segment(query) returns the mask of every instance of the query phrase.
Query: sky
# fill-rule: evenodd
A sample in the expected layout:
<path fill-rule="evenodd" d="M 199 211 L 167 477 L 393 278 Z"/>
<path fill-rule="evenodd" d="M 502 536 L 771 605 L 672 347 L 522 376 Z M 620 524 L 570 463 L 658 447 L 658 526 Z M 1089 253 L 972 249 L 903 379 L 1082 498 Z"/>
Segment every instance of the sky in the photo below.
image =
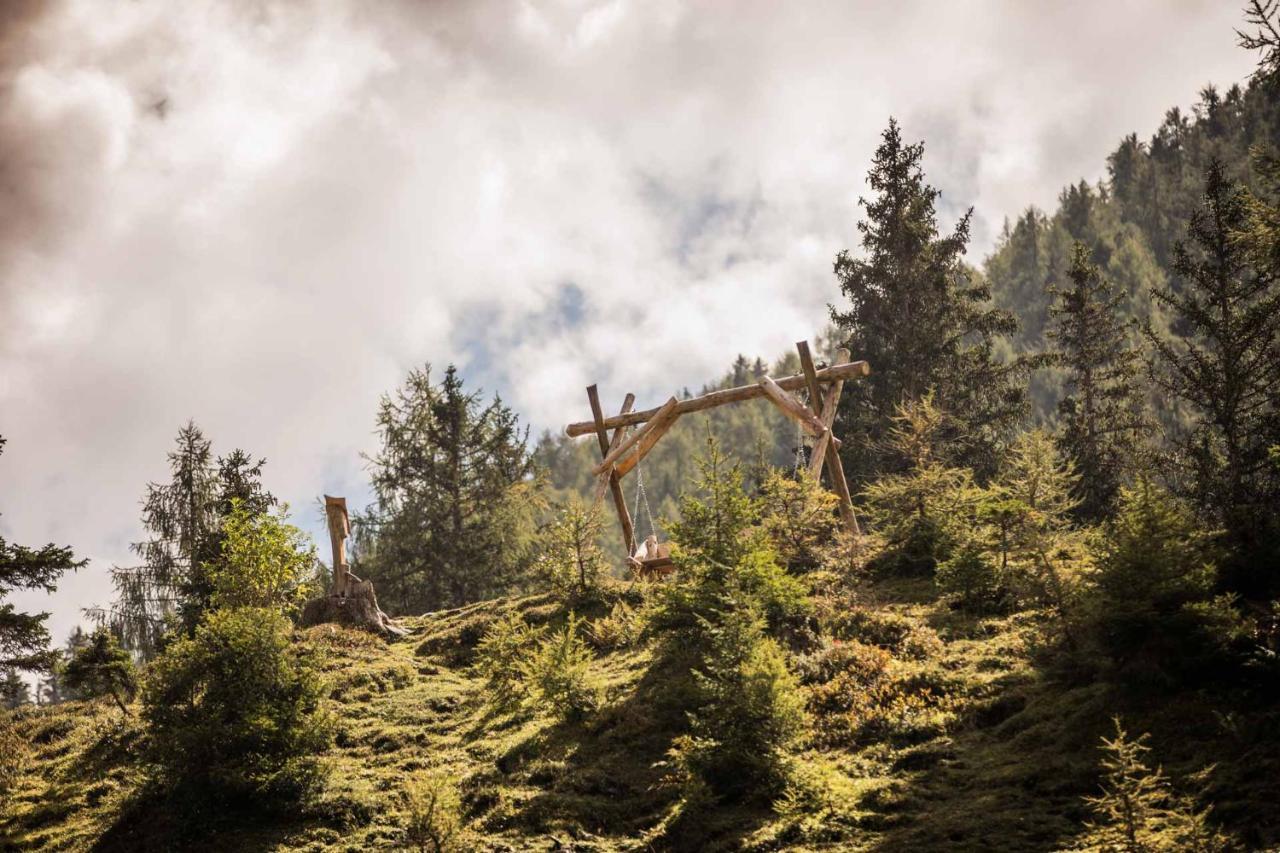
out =
<path fill-rule="evenodd" d="M 471 386 L 498 392 L 536 432 L 588 417 L 583 386 L 598 381 L 607 409 L 633 390 L 641 407 L 720 375 L 737 353 L 772 357 L 825 326 L 826 304 L 839 299 L 830 265 L 840 249 L 856 249 L 857 203 L 874 146 L 892 115 L 908 140 L 923 140 L 944 226 L 974 206 L 972 263 L 989 253 L 1005 220 L 1031 205 L 1050 209 L 1065 183 L 1104 178 L 1105 156 L 1130 131 L 1147 139 L 1170 106 L 1190 107 L 1203 84 L 1243 81 L 1254 59 L 1234 44 L 1242 13 L 1230 0 L 1159 0 L 774 3 L 649 0 L 418 2 L 386 0 L 3 0 L 0 4 L 0 436 L 0 535 L 22 544 L 65 543 L 91 561 L 51 595 L 16 594 L 18 606 L 52 611 L 49 627 L 60 641 L 89 605 L 109 602 L 111 564 L 129 564 L 145 483 L 166 479 L 166 456 L 179 425 L 194 418 L 222 453 L 238 446 L 267 459 L 266 486 L 293 505 L 295 521 L 318 533 L 317 495 L 347 495 L 356 509 L 369 497 L 362 454 L 376 450 L 375 405 L 415 365 L 456 363 Z"/>

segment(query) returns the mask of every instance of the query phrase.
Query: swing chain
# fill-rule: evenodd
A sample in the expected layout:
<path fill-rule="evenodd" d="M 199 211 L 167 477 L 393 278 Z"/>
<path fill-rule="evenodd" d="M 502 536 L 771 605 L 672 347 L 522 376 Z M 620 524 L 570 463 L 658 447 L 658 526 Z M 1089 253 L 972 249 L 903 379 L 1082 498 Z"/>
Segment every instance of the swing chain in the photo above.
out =
<path fill-rule="evenodd" d="M 655 534 L 655 527 L 643 481 L 643 467 L 639 465 L 636 469 L 636 479 L 637 487 L 634 502 L 637 508 L 637 520 L 644 519 L 648 531 L 644 537 L 637 537 L 636 547 L 640 547 L 647 537 Z"/>

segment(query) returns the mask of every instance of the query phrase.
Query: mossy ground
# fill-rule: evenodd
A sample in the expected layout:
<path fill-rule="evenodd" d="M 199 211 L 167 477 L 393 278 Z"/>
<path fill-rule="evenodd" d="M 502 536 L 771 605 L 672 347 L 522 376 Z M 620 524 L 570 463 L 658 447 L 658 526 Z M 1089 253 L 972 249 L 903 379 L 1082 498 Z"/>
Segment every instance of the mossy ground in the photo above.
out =
<path fill-rule="evenodd" d="M 857 593 L 862 606 L 941 639 L 909 664 L 918 675 L 944 690 L 946 700 L 907 724 L 842 747 L 802 753 L 796 771 L 817 794 L 787 806 L 714 807 L 682 821 L 660 765 L 678 720 L 662 708 L 663 681 L 644 648 L 599 653 L 594 666 L 606 701 L 586 723 L 560 723 L 545 715 L 494 715 L 485 705 L 480 681 L 468 671 L 473 647 L 491 620 L 516 607 L 533 623 L 562 621 L 564 612 L 546 596 L 496 601 L 407 620 L 412 636 L 389 643 L 362 633 L 322 626 L 301 633 L 302 640 L 323 652 L 336 725 L 327 790 L 305 814 L 232 811 L 182 827 L 147 790 L 140 724 L 106 704 L 75 703 L 16 712 L 12 719 L 29 750 L 27 768 L 0 816 L 0 840 L 14 850 L 395 850 L 402 842 L 405 781 L 430 768 L 458 777 L 474 850 L 794 849 L 799 850 L 1056 850 L 1069 847 L 1089 815 L 1081 797 L 1096 790 L 1099 736 L 1118 712 L 1133 731 L 1152 730 L 1156 755 L 1173 776 L 1217 762 L 1210 789 L 1216 812 L 1249 850 L 1280 842 L 1280 817 L 1273 808 L 1280 788 L 1280 751 L 1275 714 L 1233 710 L 1225 697 L 1207 693 L 1135 700 L 1107 685 L 1047 672 L 1036 663 L 1041 626 L 1033 614 L 979 618 L 958 614 L 937 599 L 927 580 L 871 583 Z"/>

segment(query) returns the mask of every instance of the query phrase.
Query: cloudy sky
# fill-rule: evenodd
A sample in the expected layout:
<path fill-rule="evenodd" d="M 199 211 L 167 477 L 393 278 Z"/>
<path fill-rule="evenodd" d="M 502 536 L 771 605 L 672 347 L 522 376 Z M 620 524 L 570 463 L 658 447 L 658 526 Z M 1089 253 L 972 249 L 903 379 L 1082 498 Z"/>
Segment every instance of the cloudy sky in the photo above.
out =
<path fill-rule="evenodd" d="M 457 362 L 470 382 L 500 392 L 537 430 L 584 417 L 583 385 L 599 381 L 609 407 L 633 389 L 642 403 L 714 376 L 738 353 L 773 355 L 822 326 L 835 252 L 851 245 L 869 155 L 891 114 L 911 139 L 925 139 L 928 176 L 943 192 L 943 219 L 975 205 L 974 261 L 988 253 L 1003 218 L 1029 205 L 1050 206 L 1063 183 L 1101 177 L 1105 155 L 1127 131 L 1149 136 L 1169 106 L 1189 106 L 1202 84 L 1243 80 L 1252 58 L 1233 45 L 1239 5 L 1228 0 L 748 3 L 647 0 L 434 3 L 381 0 L 1 0 L 0 5 L 0 431 L 10 442 L 0 461 L 0 534 L 20 543 L 65 542 L 92 561 L 53 597 L 19 596 L 21 603 L 54 610 L 51 626 L 60 639 L 87 605 L 109 599 L 108 566 L 128 559 L 144 483 L 166 477 L 164 455 L 179 424 L 194 417 L 222 452 L 238 445 L 268 458 L 268 486 L 316 530 L 312 500 L 321 492 L 367 496 L 360 451 L 372 450 L 375 401 L 415 364 Z"/>

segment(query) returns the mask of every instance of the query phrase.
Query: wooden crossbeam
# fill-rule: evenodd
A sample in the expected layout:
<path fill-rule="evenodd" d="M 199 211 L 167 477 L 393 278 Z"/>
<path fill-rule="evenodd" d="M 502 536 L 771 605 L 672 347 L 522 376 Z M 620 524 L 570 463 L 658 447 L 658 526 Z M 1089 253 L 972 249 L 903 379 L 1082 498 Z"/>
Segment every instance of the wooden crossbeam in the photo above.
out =
<path fill-rule="evenodd" d="M 620 459 L 656 429 L 665 429 L 668 421 L 672 421 L 678 414 L 677 408 L 678 402 L 677 398 L 673 396 L 664 405 L 659 408 L 652 418 L 647 421 L 644 426 L 634 432 L 617 446 L 612 449 L 598 465 L 593 468 L 593 474 L 598 476 L 612 469 Z"/>
<path fill-rule="evenodd" d="M 634 451 L 620 460 L 614 469 L 614 473 L 619 477 L 625 476 L 643 459 L 656 444 L 659 439 L 674 425 L 680 414 L 674 410 L 667 416 L 657 416 L 647 424 L 652 427 L 638 443 Z"/>
<path fill-rule="evenodd" d="M 784 414 L 801 424 L 807 431 L 816 436 L 820 436 L 825 434 L 829 431 L 824 427 L 819 418 L 798 400 L 780 387 L 777 382 L 770 377 L 766 376 L 761 379 L 759 384 L 768 399 L 776 405 Z"/>
<path fill-rule="evenodd" d="M 716 391 L 697 397 L 677 401 L 676 412 L 680 415 L 761 397 L 765 394 L 758 383 Z M 866 361 L 854 361 L 817 370 L 815 374 L 819 383 L 830 383 L 869 375 L 870 368 Z M 605 419 L 604 425 L 608 430 L 644 423 L 654 418 L 664 406 L 618 415 Z M 570 438 L 596 433 L 597 424 L 593 421 L 571 423 L 564 430 Z M 807 388 L 808 380 L 801 374 L 776 380 L 778 386 L 787 392 Z"/>
<path fill-rule="evenodd" d="M 624 538 L 624 545 L 628 554 L 633 553 L 635 549 L 634 526 L 628 510 L 620 482 L 620 475 L 614 471 L 609 474 L 608 484 Z M 607 457 L 611 449 L 615 448 L 624 438 L 625 428 L 615 429 L 611 440 L 604 425 L 604 418 L 599 399 L 597 386 L 593 384 L 586 389 L 596 427 L 602 458 Z M 621 408 L 621 414 L 628 414 L 635 402 L 635 394 L 628 393 Z"/>

